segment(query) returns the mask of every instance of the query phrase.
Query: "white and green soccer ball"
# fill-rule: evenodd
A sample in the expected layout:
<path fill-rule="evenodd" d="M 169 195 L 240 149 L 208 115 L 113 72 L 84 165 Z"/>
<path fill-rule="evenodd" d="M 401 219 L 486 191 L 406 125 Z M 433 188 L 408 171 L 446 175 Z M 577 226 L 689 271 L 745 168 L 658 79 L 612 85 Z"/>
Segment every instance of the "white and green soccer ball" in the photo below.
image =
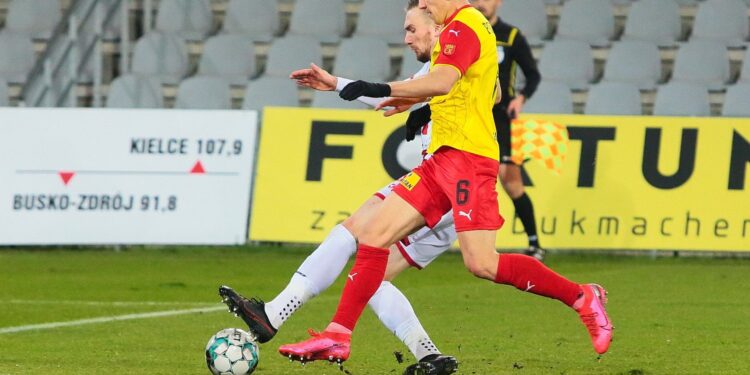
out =
<path fill-rule="evenodd" d="M 234 328 L 229 328 L 221 331 L 212 336 L 208 342 L 205 353 L 207 365 L 210 371 L 216 375 L 240 375 L 251 374 L 257 366 L 259 361 L 259 349 L 253 338 L 246 332 L 242 330 Z"/>

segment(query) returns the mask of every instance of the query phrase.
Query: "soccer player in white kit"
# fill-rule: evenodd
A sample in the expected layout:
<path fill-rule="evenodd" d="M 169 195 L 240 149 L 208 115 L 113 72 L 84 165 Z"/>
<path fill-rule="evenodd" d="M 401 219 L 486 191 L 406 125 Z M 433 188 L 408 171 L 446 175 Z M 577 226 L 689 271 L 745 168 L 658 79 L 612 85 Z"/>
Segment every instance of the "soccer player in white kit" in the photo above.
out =
<path fill-rule="evenodd" d="M 246 299 L 227 286 L 220 287 L 220 294 L 233 312 L 240 315 L 260 342 L 270 341 L 283 323 L 306 302 L 329 287 L 341 273 L 350 257 L 355 254 L 357 247 L 356 239 L 360 223 L 366 222 L 366 217 L 373 214 L 385 198 L 400 181 L 397 180 L 381 189 L 370 198 L 349 218 L 332 229 L 328 236 L 297 270 L 284 290 L 268 303 L 255 299 Z M 378 290 L 368 303 L 386 327 L 403 341 L 418 361 L 406 369 L 406 374 L 451 374 L 457 370 L 457 362 L 454 357 L 442 355 L 422 326 L 408 300 L 390 281 L 403 271 L 410 267 L 422 269 L 450 247 L 457 237 L 451 212 L 448 212 L 432 230 L 425 226 L 392 246 L 385 278 Z M 405 42 L 415 53 L 417 59 L 425 64 L 412 78 L 427 74 L 429 70 L 430 53 L 437 35 L 437 25 L 413 3 L 407 10 L 405 25 Z M 327 86 L 320 89 L 339 91 L 352 81 L 341 77 L 334 77 L 319 67 L 312 65 L 313 69 L 326 78 Z M 430 157 L 426 153 L 430 140 L 430 123 L 425 123 L 420 130 L 424 158 Z M 361 97 L 357 99 L 374 107 L 386 99 Z"/>

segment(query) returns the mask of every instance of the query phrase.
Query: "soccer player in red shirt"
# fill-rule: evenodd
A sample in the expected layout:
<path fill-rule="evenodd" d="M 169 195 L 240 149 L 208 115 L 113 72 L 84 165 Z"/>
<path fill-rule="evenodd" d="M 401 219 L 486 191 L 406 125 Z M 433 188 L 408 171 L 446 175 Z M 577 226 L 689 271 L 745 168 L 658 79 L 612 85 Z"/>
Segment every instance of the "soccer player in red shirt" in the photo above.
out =
<path fill-rule="evenodd" d="M 339 93 L 342 98 L 352 100 L 360 96 L 397 98 L 386 102 L 400 108 L 429 98 L 433 130 L 429 152 L 432 156 L 404 178 L 374 216 L 364 224 L 359 236 L 358 251 L 354 265 L 348 276 L 337 311 L 326 330 L 301 343 L 284 345 L 279 348 L 281 354 L 302 362 L 314 360 L 344 361 L 349 358 L 351 334 L 365 306 L 382 281 L 389 254 L 387 247 L 424 225 L 434 226 L 446 212 L 452 209 L 461 250 L 466 268 L 476 276 L 502 284 L 512 285 L 521 290 L 556 299 L 576 310 L 589 331 L 596 351 L 601 354 L 607 351 L 611 338 L 611 328 L 604 306 L 606 300 L 604 288 L 594 284 L 577 284 L 552 271 L 534 258 L 520 254 L 498 254 L 494 247 L 496 232 L 504 223 L 498 209 L 496 186 L 499 149 L 491 110 L 498 95 L 496 83 L 498 73 L 496 41 L 492 28 L 484 16 L 465 0 L 419 0 L 419 8 L 426 10 L 437 24 L 445 25 L 432 54 L 430 74 L 405 82 L 377 83 L 358 81 L 352 82 Z M 315 87 L 316 73 L 309 68 L 292 72 L 291 77 L 304 86 Z"/>

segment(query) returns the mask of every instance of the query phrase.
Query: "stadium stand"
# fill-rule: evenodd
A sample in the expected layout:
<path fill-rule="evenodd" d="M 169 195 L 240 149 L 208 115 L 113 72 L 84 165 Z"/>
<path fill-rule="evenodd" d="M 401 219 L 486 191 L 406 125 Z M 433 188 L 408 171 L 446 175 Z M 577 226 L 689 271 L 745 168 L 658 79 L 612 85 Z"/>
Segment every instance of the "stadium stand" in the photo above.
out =
<path fill-rule="evenodd" d="M 499 16 L 509 23 L 519 28 L 527 39 L 530 46 L 535 47 L 542 46 L 548 35 L 548 24 L 546 8 L 543 0 L 505 0 L 502 6 L 498 10 Z"/>
<path fill-rule="evenodd" d="M 256 59 L 252 39 L 248 39 L 244 34 L 229 34 L 227 35 L 218 35 L 210 38 L 206 41 L 200 61 L 198 71 L 198 75 L 207 75 L 221 77 L 233 85 L 244 85 L 248 79 L 256 76 Z"/>
<path fill-rule="evenodd" d="M 299 35 L 294 35 L 274 40 L 269 51 L 264 75 L 288 78 L 290 71 L 304 67 L 311 63 L 322 65 L 323 60 L 321 47 L 317 40 L 309 36 Z"/>
<path fill-rule="evenodd" d="M 8 32 L 21 35 L 35 39 L 48 39 L 61 18 L 61 5 L 59 0 L 14 0 L 9 3 L 7 16 L 4 29 Z"/>
<path fill-rule="evenodd" d="M 263 107 L 270 106 L 299 106 L 299 99 L 298 88 L 294 82 L 285 77 L 263 77 L 249 82 L 245 92 L 244 101 L 242 108 L 262 111 Z"/>
<path fill-rule="evenodd" d="M 573 90 L 582 90 L 587 89 L 594 76 L 594 60 L 591 49 L 586 42 L 573 40 L 557 40 L 547 43 L 542 54 L 539 66 L 543 79 L 550 81 L 555 81 L 565 83 Z"/>
<path fill-rule="evenodd" d="M 8 106 L 8 88 L 6 80 L 0 79 L 0 107 Z"/>
<path fill-rule="evenodd" d="M 687 82 L 671 82 L 658 89 L 654 106 L 654 115 L 663 116 L 710 116 L 711 113 L 709 96 L 706 88 L 698 84 Z"/>
<path fill-rule="evenodd" d="M 228 82 L 223 79 L 218 77 L 200 76 L 189 78 L 181 82 L 178 88 L 175 104 L 175 108 L 182 109 L 231 109 L 231 101 L 230 86 Z"/>
<path fill-rule="evenodd" d="M 93 81 L 94 69 L 92 60 L 88 59 L 82 64 L 82 68 L 77 77 L 77 82 L 83 84 L 89 84 Z M 74 48 L 76 48 L 79 54 L 86 50 L 86 49 L 93 41 L 94 35 L 83 34 L 78 36 L 80 37 L 74 42 Z M 52 51 L 53 59 L 57 60 L 61 60 L 66 49 L 61 48 Z"/>
<path fill-rule="evenodd" d="M 164 33 L 168 33 L 181 36 L 187 41 L 194 42 L 204 40 L 212 30 L 213 26 L 213 15 L 210 0 L 160 0 L 159 5 L 156 22 L 156 30 Z"/>
<path fill-rule="evenodd" d="M 154 78 L 128 74 L 116 78 L 111 84 L 106 104 L 107 108 L 164 108 L 161 82 Z"/>
<path fill-rule="evenodd" d="M 715 42 L 702 40 L 698 41 L 691 41 L 681 46 L 677 54 L 672 77 L 672 81 L 691 82 L 700 84 L 712 91 L 716 91 L 723 90 L 730 77 L 730 68 L 726 50 L 724 46 Z"/>
<path fill-rule="evenodd" d="M 592 86 L 588 94 L 587 100 L 584 113 L 594 115 L 642 115 L 641 97 L 639 89 L 634 84 L 619 82 L 603 82 L 596 85 Z"/>
<path fill-rule="evenodd" d="M 222 30 L 224 33 L 241 35 L 254 41 L 269 43 L 280 32 L 281 24 L 278 12 L 278 5 L 276 0 L 230 0 L 227 7 Z"/>
<path fill-rule="evenodd" d="M 172 34 L 168 34 L 156 32 L 152 32 L 142 37 L 138 41 L 135 47 L 133 55 L 132 71 L 137 74 L 152 76 L 159 78 L 163 83 L 170 84 L 178 84 L 183 77 L 187 74 L 189 68 L 188 63 L 188 54 L 186 45 L 180 38 Z"/>
<path fill-rule="evenodd" d="M 27 80 L 27 75 L 33 67 L 35 58 L 34 49 L 34 45 L 28 36 L 11 34 L 4 30 L 0 35 L 0 77 L 5 79 L 8 83 L 23 84 Z"/>
<path fill-rule="evenodd" d="M 661 77 L 662 71 L 660 54 L 656 45 L 648 41 L 632 40 L 619 42 L 614 44 L 609 54 L 605 67 L 603 80 L 611 82 L 628 82 L 634 84 L 641 90 L 654 90 Z"/>
<path fill-rule="evenodd" d="M 307 0 L 295 2 L 289 29 L 289 35 L 308 35 L 316 38 L 323 43 L 338 43 L 346 33 L 346 14 L 343 0 Z"/>
<path fill-rule="evenodd" d="M 741 47 L 745 45 L 749 30 L 747 12 L 747 5 L 740 0 L 708 0 L 703 2 L 699 5 L 694 24 L 691 39 L 696 40 L 706 40 L 717 43 L 722 43 L 730 47 Z"/>
<path fill-rule="evenodd" d="M 568 0 L 563 6 L 557 31 L 557 39 L 570 39 L 583 41 L 597 47 L 608 46 L 615 33 L 614 12 L 611 3 L 607 1 L 595 0 Z"/>
<path fill-rule="evenodd" d="M 107 41 L 117 41 L 119 40 L 122 23 L 122 6 L 117 6 L 119 0 L 80 0 L 82 4 L 82 8 L 88 8 L 87 4 L 96 2 L 96 4 L 99 9 L 96 11 L 102 11 L 102 16 L 106 17 L 107 10 L 111 9 L 115 9 L 110 21 L 105 26 L 103 30 L 104 33 L 103 38 Z M 90 18 L 84 23 L 83 33 L 92 36 L 95 31 L 95 24 L 96 16 Z"/>
<path fill-rule="evenodd" d="M 92 57 L 80 52 L 91 49 L 94 38 L 94 17 L 88 17 L 79 32 L 78 56 L 87 56 L 78 73 L 76 95 L 81 106 L 98 102 L 95 93 L 117 93 L 116 80 L 119 75 L 152 76 L 165 84 L 162 106 L 174 102 L 181 81 L 192 76 L 222 77 L 236 87 L 231 92 L 234 109 L 256 104 L 257 100 L 244 100 L 246 91 L 256 92 L 250 87 L 272 77 L 286 78 L 290 71 L 314 62 L 333 72 L 365 78 L 351 69 L 355 54 L 344 53 L 361 37 L 381 39 L 389 45 L 387 49 L 367 50 L 367 64 L 382 60 L 373 57 L 383 55 L 384 64 L 377 63 L 378 76 L 407 78 L 421 67 L 409 49 L 403 46 L 402 22 L 403 0 L 154 0 L 147 2 L 122 0 L 99 0 L 99 4 L 110 12 L 104 27 L 104 44 L 101 49 L 102 69 L 95 71 Z M 749 0 L 506 0 L 498 13 L 503 19 L 520 27 L 531 43 L 546 82 L 564 82 L 572 89 L 573 111 L 579 113 L 589 111 L 588 102 L 599 84 L 616 82 L 633 84 L 642 91 L 642 113 L 651 114 L 658 83 L 697 82 L 711 89 L 710 100 L 713 115 L 722 115 L 725 89 L 731 90 L 735 82 L 750 82 L 750 66 L 747 62 Z M 0 78 L 7 80 L 9 105 L 23 104 L 27 96 L 39 91 L 46 64 L 61 72 L 71 71 L 65 63 L 57 61 L 63 55 L 56 45 L 67 40 L 68 20 L 64 17 L 72 5 L 90 4 L 98 0 L 0 0 L 0 24 L 4 25 L 0 42 L 1 51 L 17 51 L 13 53 L 0 52 Z M 310 91 L 293 88 L 294 98 L 284 102 L 307 107 L 317 100 Z M 686 57 L 695 43 L 705 43 L 700 59 Z M 54 30 L 58 41 L 39 39 L 37 33 Z M 57 9 L 50 12 L 32 12 L 20 10 L 38 2 L 36 9 Z M 574 43 L 577 53 L 563 52 L 560 43 Z M 25 90 L 27 75 L 34 80 L 34 90 Z M 58 18 L 56 22 L 28 20 L 50 16 Z M 44 90 L 56 93 L 57 80 Z M 95 75 L 104 87 L 94 91 Z M 60 99 L 45 102 L 48 106 L 69 101 Z M 127 23 L 123 24 L 122 10 L 127 10 Z M 121 40 L 122 30 L 129 31 L 125 40 Z M 35 29 L 20 27 L 24 22 Z M 248 82 L 259 74 L 261 79 Z M 75 16 L 84 20 L 84 13 Z M 247 83 L 248 90 L 239 88 Z"/>
<path fill-rule="evenodd" d="M 371 81 L 384 81 L 391 78 L 391 65 L 388 53 L 388 46 L 385 41 L 371 37 L 355 37 L 343 40 L 339 47 L 336 58 L 336 62 L 332 73 L 337 76 L 360 79 Z"/>
<path fill-rule="evenodd" d="M 359 11 L 359 15 L 356 26 L 355 36 L 368 36 L 378 38 L 390 44 L 395 45 L 402 44 L 404 39 L 403 26 L 403 17 L 404 1 L 400 0 L 364 0 Z"/>
<path fill-rule="evenodd" d="M 573 101 L 570 89 L 566 84 L 558 82 L 542 80 L 536 92 L 525 105 L 525 112 L 530 113 L 573 114 Z"/>
<path fill-rule="evenodd" d="M 722 110 L 722 116 L 731 117 L 750 117 L 750 83 L 739 83 L 728 88 Z"/>
<path fill-rule="evenodd" d="M 748 48 L 745 53 L 744 58 L 744 63 L 741 70 L 740 75 L 739 82 L 750 83 L 750 48 Z"/>
<path fill-rule="evenodd" d="M 628 14 L 624 30 L 624 34 L 621 40 L 644 40 L 653 42 L 662 47 L 672 47 L 681 36 L 682 32 L 682 24 L 679 6 L 674 0 L 641 0 L 633 3 Z"/>

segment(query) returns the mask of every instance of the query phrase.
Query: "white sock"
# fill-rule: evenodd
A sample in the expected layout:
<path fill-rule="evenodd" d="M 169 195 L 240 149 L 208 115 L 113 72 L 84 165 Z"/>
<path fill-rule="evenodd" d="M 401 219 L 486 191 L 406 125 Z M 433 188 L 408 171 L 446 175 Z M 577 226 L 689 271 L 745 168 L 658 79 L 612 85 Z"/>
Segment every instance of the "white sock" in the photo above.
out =
<path fill-rule="evenodd" d="M 272 300 L 265 305 L 265 311 L 275 329 L 279 329 L 288 318 L 306 302 L 326 289 L 332 284 L 344 269 L 350 257 L 356 253 L 357 245 L 355 239 L 349 231 L 341 225 L 337 225 L 331 231 L 325 240 L 319 245 L 317 249 L 308 256 L 292 277 L 287 287 Z"/>
<path fill-rule="evenodd" d="M 422 326 L 407 298 L 394 286 L 389 281 L 383 281 L 379 288 L 369 302 L 369 304 L 384 325 L 400 339 L 406 345 L 417 360 L 419 360 L 430 354 L 441 354 L 428 335 Z"/>

